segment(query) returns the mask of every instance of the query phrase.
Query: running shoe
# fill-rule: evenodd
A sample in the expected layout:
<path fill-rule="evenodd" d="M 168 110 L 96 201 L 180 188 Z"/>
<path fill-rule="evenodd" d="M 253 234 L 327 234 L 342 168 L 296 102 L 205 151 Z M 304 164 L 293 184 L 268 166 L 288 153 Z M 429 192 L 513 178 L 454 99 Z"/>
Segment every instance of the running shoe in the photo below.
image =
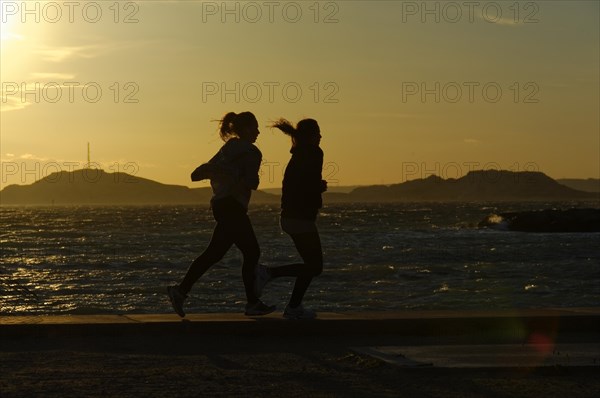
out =
<path fill-rule="evenodd" d="M 287 305 L 282 316 L 286 319 L 316 319 L 316 312 L 310 309 L 306 309 L 300 304 L 298 307 L 294 308 L 289 305 Z"/>
<path fill-rule="evenodd" d="M 271 306 L 265 305 L 262 301 L 258 300 L 257 302 L 252 304 L 248 303 L 245 308 L 245 316 L 257 316 L 266 315 L 273 312 L 276 309 L 276 305 Z"/>
<path fill-rule="evenodd" d="M 260 298 L 262 296 L 262 292 L 267 283 L 272 279 L 267 267 L 261 264 L 258 264 L 256 269 L 255 276 L 255 282 L 254 286 L 255 292 L 256 297 Z"/>
<path fill-rule="evenodd" d="M 179 285 L 177 285 L 167 287 L 167 291 L 170 301 L 175 312 L 181 317 L 185 317 L 185 314 L 183 310 L 183 305 L 184 301 L 187 297 L 187 295 L 182 294 L 179 289 Z"/>

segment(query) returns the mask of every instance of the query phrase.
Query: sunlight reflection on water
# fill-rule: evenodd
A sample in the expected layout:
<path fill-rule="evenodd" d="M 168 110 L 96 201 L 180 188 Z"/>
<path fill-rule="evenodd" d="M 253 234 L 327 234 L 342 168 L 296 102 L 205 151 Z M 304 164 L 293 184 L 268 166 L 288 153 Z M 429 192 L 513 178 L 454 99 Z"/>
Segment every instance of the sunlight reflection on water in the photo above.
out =
<path fill-rule="evenodd" d="M 600 276 L 600 234 L 529 234 L 482 230 L 470 227 L 491 213 L 498 211 L 497 205 L 461 204 L 436 204 L 429 207 L 407 204 L 356 204 L 327 206 L 318 222 L 324 249 L 325 271 L 313 283 L 306 297 L 306 304 L 324 311 L 363 310 L 527 308 L 551 307 L 596 306 L 600 304 L 600 288 L 596 282 Z M 0 314 L 109 313 L 163 313 L 171 311 L 164 292 L 166 286 L 181 279 L 190 263 L 206 246 L 215 224 L 207 206 L 150 206 L 146 207 L 94 207 L 80 208 L 58 207 L 0 207 L 4 227 L 0 234 Z M 232 249 L 221 262 L 213 267 L 193 288 L 187 306 L 189 312 L 240 312 L 244 303 L 239 251 Z M 289 237 L 281 232 L 277 223 L 278 207 L 262 206 L 250 212 L 262 252 L 261 263 L 272 266 L 300 260 Z M 288 278 L 274 281 L 265 292 L 265 301 L 284 306 L 294 282 Z M 536 204 L 501 204 L 506 211 Z"/>

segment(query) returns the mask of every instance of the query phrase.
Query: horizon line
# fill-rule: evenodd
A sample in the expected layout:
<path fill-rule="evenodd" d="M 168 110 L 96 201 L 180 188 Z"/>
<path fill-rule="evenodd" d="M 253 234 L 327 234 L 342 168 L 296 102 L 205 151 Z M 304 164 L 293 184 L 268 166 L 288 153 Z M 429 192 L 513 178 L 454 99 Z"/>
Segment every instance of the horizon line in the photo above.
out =
<path fill-rule="evenodd" d="M 516 171 L 504 169 L 492 169 L 482 170 L 471 170 L 464 175 L 459 177 L 443 177 L 434 173 L 412 179 L 408 179 L 399 182 L 383 183 L 373 183 L 338 185 L 335 183 L 329 183 L 331 187 L 340 188 L 350 188 L 374 186 L 387 186 L 407 183 L 412 181 L 423 180 L 433 177 L 437 177 L 445 181 L 461 179 L 474 172 L 497 172 L 524 173 L 540 173 L 550 178 L 555 181 L 564 180 L 600 181 L 600 177 L 583 177 L 585 178 L 569 177 L 555 178 L 542 171 L 537 170 L 526 171 L 528 170 Z M 185 185 L 174 183 L 167 183 L 150 178 L 128 173 L 124 171 L 107 171 L 102 168 L 83 167 L 83 168 L 72 170 L 59 170 L 43 176 L 31 183 L 14 184 L 8 184 L 4 181 L 0 181 L 0 185 L 3 189 L 11 185 L 24 186 L 34 184 L 54 174 L 63 173 L 71 173 L 80 172 L 86 170 L 92 170 L 95 172 L 103 172 L 107 174 L 124 174 L 136 178 L 144 179 L 164 185 L 183 186 L 191 189 L 204 188 L 211 188 L 210 185 L 200 187 L 196 186 Z M 281 186 L 272 186 L 256 190 L 275 189 L 281 189 Z"/>

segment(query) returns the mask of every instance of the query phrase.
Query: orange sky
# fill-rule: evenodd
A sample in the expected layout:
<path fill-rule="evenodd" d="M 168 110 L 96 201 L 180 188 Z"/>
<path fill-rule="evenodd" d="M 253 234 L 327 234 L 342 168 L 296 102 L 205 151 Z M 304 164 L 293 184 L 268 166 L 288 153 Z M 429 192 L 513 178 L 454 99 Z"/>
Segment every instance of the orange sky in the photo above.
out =
<path fill-rule="evenodd" d="M 456 178 L 472 169 L 491 168 L 543 171 L 555 178 L 600 178 L 599 66 L 600 8 L 597 1 L 480 2 L 479 6 L 466 6 L 461 2 L 329 1 L 317 2 L 225 2 L 165 1 L 79 2 L 27 2 L 2 1 L 0 136 L 3 185 L 29 183 L 55 170 L 84 167 L 88 141 L 92 147 L 92 160 L 108 171 L 125 171 L 161 182 L 193 186 L 189 180 L 191 170 L 211 157 L 221 144 L 213 121 L 229 111 L 253 111 L 262 127 L 258 143 L 264 158 L 261 188 L 279 186 L 289 154 L 289 138 L 266 127 L 270 121 L 283 116 L 295 122 L 306 116 L 320 121 L 326 165 L 324 175 L 333 186 L 400 182 L 433 174 Z"/>

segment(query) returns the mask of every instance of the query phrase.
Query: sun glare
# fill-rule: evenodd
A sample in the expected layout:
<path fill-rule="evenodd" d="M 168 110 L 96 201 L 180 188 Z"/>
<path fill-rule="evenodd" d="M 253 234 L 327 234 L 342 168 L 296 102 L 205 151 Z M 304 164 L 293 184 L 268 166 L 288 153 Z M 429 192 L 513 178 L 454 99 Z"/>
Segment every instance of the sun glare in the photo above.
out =
<path fill-rule="evenodd" d="M 0 40 L 2 43 L 2 47 L 3 49 L 7 41 L 12 40 L 18 39 L 20 37 L 15 32 L 15 21 L 19 22 L 14 16 L 10 17 L 9 15 L 5 15 L 4 5 L 0 5 Z"/>
<path fill-rule="evenodd" d="M 35 61 L 35 48 L 40 46 L 39 39 L 43 29 L 42 24 L 31 23 L 26 24 L 15 18 L 5 18 L 0 15 L 0 47 L 2 67 L 2 80 L 14 81 L 25 79 L 32 72 L 31 68 L 38 64 Z"/>
<path fill-rule="evenodd" d="M 3 41 L 9 40 L 8 39 L 10 35 L 9 26 L 9 21 L 4 22 L 0 20 L 0 40 Z"/>

